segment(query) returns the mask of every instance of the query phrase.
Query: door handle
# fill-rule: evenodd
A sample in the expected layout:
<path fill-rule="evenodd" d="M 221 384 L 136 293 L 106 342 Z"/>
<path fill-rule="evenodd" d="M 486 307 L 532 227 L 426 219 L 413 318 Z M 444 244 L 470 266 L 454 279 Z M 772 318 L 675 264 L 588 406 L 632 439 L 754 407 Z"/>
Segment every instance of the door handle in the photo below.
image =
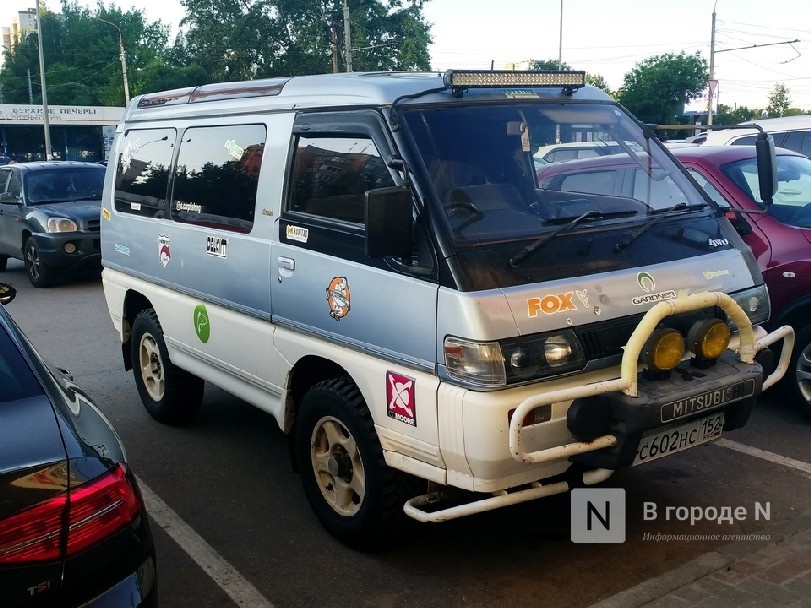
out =
<path fill-rule="evenodd" d="M 295 261 L 293 258 L 285 257 L 278 257 L 278 266 L 280 269 L 284 269 L 292 271 L 296 270 L 295 269 Z"/>

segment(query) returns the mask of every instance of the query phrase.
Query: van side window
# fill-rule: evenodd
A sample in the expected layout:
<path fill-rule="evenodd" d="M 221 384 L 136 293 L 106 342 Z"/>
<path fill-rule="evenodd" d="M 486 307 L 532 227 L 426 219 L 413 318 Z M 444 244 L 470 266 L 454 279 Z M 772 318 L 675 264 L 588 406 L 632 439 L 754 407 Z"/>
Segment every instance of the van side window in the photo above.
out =
<path fill-rule="evenodd" d="M 253 226 L 257 188 L 266 138 L 266 129 L 264 125 L 231 125 L 187 128 L 181 139 L 174 179 L 171 209 L 172 216 L 175 221 L 245 233 L 250 232 Z"/>
<path fill-rule="evenodd" d="M 288 210 L 301 212 L 329 219 L 358 224 L 364 224 L 365 193 L 369 190 L 395 185 L 379 152 L 371 139 L 360 137 L 308 137 L 300 136 L 296 145 Z"/>
<path fill-rule="evenodd" d="M 115 207 L 116 211 L 151 217 L 163 217 L 165 213 L 165 206 L 169 177 L 169 171 L 176 135 L 175 129 L 161 129 L 131 130 L 124 134 L 117 163 L 115 181 Z"/>

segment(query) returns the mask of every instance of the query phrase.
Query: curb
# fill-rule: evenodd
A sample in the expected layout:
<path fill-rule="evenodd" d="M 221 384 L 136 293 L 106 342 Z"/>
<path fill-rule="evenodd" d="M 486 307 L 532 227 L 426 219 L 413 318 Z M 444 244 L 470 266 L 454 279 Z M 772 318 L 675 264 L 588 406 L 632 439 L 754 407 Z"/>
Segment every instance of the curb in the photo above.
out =
<path fill-rule="evenodd" d="M 652 578 L 626 590 L 593 604 L 588 608 L 637 608 L 649 603 L 715 572 L 728 567 L 738 559 L 764 549 L 777 547 L 795 535 L 811 529 L 811 509 L 800 513 L 788 520 L 759 532 L 770 535 L 770 540 L 744 540 L 722 547 L 715 551 L 706 553 L 660 576 Z"/>

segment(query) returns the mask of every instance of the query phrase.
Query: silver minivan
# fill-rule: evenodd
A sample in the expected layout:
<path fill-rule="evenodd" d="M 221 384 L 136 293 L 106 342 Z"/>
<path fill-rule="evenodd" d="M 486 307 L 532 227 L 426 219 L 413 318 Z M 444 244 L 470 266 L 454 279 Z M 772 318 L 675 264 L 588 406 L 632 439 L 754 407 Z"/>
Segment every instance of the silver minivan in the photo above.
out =
<path fill-rule="evenodd" d="M 439 73 L 350 73 L 226 83 L 141 95 L 130 102 L 118 127 L 106 175 L 101 226 L 104 293 L 124 357 L 148 413 L 164 423 L 188 423 L 203 402 L 205 383 L 215 385 L 268 412 L 288 436 L 293 460 L 314 513 L 330 534 L 356 547 L 385 542 L 405 517 L 425 522 L 443 521 L 567 491 L 571 486 L 600 483 L 621 467 L 640 465 L 708 442 L 745 425 L 758 395 L 786 372 L 793 334 L 787 326 L 766 334 L 769 296 L 752 254 L 713 202 L 707 199 L 651 132 L 578 72 L 450 71 Z M 566 141 L 607 141 L 638 170 L 627 193 L 544 189 L 537 179 L 533 156 L 543 146 Z M 773 186 L 773 150 L 763 138 L 762 190 Z M 786 340 L 779 362 L 770 355 L 769 344 Z"/>

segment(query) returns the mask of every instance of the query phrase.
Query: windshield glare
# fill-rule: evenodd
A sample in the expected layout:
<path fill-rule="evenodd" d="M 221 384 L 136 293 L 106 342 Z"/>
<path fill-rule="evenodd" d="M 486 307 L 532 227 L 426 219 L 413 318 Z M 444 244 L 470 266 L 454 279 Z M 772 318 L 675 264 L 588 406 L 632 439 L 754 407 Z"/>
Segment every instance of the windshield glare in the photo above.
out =
<path fill-rule="evenodd" d="M 29 204 L 34 205 L 55 202 L 100 199 L 103 190 L 104 170 L 101 166 L 98 170 L 90 169 L 76 169 L 52 171 L 40 171 L 34 172 L 27 176 L 26 182 L 27 200 Z"/>
<path fill-rule="evenodd" d="M 465 244 L 531 238 L 588 212 L 596 219 L 578 224 L 578 229 L 609 223 L 637 221 L 652 211 L 701 203 L 705 201 L 657 142 L 646 139 L 640 126 L 620 108 L 608 103 L 532 103 L 523 101 L 519 103 L 497 103 L 447 107 L 415 108 L 405 110 L 405 122 L 429 178 L 434 200 L 441 206 L 455 242 Z"/>

